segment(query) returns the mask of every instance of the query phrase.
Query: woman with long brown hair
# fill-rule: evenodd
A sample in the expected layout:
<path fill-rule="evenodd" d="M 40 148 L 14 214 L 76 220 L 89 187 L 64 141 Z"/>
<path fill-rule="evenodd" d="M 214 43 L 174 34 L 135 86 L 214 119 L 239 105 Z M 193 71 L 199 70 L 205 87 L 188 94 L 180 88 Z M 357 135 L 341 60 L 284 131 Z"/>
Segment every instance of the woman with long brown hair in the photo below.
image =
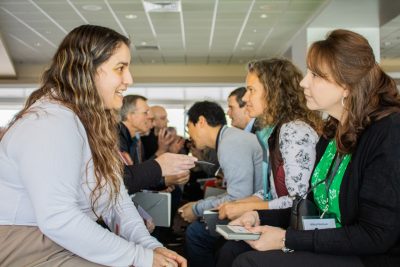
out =
<path fill-rule="evenodd" d="M 102 265 L 117 266 L 186 266 L 186 260 L 175 253 L 164 248 L 157 240 L 150 236 L 142 220 L 128 195 L 121 179 L 122 163 L 118 155 L 115 113 L 122 105 L 123 93 L 132 82 L 129 66 L 131 61 L 130 42 L 126 37 L 108 28 L 90 25 L 84 25 L 74 29 L 64 38 L 54 56 L 51 65 L 43 74 L 41 87 L 30 95 L 24 108 L 17 115 L 0 142 L 0 266 L 98 266 Z M 116 234 L 101 227 L 95 221 L 101 217 Z"/>
<path fill-rule="evenodd" d="M 327 38 L 311 45 L 307 57 L 308 73 L 301 82 L 309 109 L 326 112 L 329 116 L 322 136 L 317 146 L 317 162 L 311 178 L 312 191 L 307 198 L 315 204 L 320 215 L 310 218 L 304 215 L 301 219 L 303 223 L 303 229 L 288 228 L 291 209 L 278 211 L 254 211 L 246 213 L 231 223 L 244 225 L 252 231 L 262 232 L 259 240 L 234 244 L 229 241 L 222 250 L 219 266 L 231 266 L 234 258 L 233 266 L 357 266 L 400 266 L 400 229 L 399 225 L 400 213 L 400 97 L 394 80 L 384 73 L 376 62 L 371 46 L 363 36 L 347 30 L 335 30 L 328 34 Z M 253 249 L 257 251 L 241 253 Z"/>

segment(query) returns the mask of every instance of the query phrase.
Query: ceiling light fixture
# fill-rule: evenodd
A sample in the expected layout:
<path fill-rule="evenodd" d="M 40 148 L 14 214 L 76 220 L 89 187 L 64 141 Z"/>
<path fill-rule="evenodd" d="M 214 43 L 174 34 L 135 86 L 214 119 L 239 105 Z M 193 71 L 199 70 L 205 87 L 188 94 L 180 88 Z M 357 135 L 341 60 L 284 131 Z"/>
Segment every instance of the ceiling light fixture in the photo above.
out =
<path fill-rule="evenodd" d="M 259 17 L 264 19 L 268 17 L 268 15 L 267 14 L 263 14 Z"/>
<path fill-rule="evenodd" d="M 160 0 L 148 0 L 143 2 L 145 11 L 148 12 L 181 12 L 181 4 L 180 0 L 168 0 L 170 1 L 164 0 L 166 1 Z"/>
<path fill-rule="evenodd" d="M 87 11 L 98 11 L 102 9 L 102 7 L 98 5 L 83 5 L 82 8 L 83 9 Z"/>
<path fill-rule="evenodd" d="M 390 46 L 392 43 L 389 41 L 385 41 L 384 44 L 384 46 Z"/>
<path fill-rule="evenodd" d="M 138 16 L 133 14 L 132 14 L 125 15 L 125 18 L 128 19 L 136 19 L 137 17 Z"/>
<path fill-rule="evenodd" d="M 256 43 L 253 42 L 250 42 L 250 41 L 246 43 L 248 46 L 252 46 Z"/>

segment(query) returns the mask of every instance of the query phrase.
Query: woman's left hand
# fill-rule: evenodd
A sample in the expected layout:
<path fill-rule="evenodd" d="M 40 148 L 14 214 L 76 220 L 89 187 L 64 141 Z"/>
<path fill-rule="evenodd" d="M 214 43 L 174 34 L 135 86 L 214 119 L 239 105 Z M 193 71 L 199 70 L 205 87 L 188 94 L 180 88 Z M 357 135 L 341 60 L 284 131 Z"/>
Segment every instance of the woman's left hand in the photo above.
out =
<path fill-rule="evenodd" d="M 283 245 L 283 238 L 284 240 L 286 234 L 286 230 L 281 229 L 281 228 L 265 225 L 263 226 L 258 226 L 250 228 L 249 231 L 256 233 L 261 233 L 260 237 L 258 240 L 252 241 L 253 240 L 246 241 L 252 248 L 256 250 L 261 251 L 275 250 L 282 249 Z"/>

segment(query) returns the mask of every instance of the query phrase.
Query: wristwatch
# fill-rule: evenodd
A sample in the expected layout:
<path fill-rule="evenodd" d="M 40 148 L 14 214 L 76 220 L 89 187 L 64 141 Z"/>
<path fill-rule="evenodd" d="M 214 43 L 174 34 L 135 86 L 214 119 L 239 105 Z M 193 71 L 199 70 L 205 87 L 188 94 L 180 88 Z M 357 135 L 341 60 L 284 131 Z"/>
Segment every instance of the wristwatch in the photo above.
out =
<path fill-rule="evenodd" d="M 285 236 L 282 240 L 282 245 L 283 245 L 281 249 L 284 253 L 291 253 L 295 251 L 291 249 L 286 247 L 285 242 L 286 241 Z"/>

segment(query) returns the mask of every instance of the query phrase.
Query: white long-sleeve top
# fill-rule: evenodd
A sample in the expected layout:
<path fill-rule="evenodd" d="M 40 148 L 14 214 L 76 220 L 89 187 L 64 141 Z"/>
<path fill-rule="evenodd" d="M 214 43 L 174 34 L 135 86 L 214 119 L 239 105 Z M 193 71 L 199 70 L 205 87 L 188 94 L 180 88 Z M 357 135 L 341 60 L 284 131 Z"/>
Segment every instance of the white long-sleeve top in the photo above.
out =
<path fill-rule="evenodd" d="M 37 226 L 49 238 L 68 250 L 92 262 L 109 266 L 152 266 L 153 249 L 162 246 L 158 241 L 149 234 L 141 218 L 128 195 L 122 181 L 117 205 L 108 206 L 109 195 L 107 191 L 99 199 L 95 208 L 97 214 L 102 216 L 106 224 L 110 225 L 116 220 L 120 222 L 120 237 L 109 231 L 94 222 L 97 218 L 91 209 L 90 193 L 95 185 L 92 157 L 85 129 L 76 115 L 69 109 L 59 104 L 41 100 L 33 105 L 30 112 L 12 126 L 3 138 L 0 144 L 0 225 L 26 225 Z"/>

